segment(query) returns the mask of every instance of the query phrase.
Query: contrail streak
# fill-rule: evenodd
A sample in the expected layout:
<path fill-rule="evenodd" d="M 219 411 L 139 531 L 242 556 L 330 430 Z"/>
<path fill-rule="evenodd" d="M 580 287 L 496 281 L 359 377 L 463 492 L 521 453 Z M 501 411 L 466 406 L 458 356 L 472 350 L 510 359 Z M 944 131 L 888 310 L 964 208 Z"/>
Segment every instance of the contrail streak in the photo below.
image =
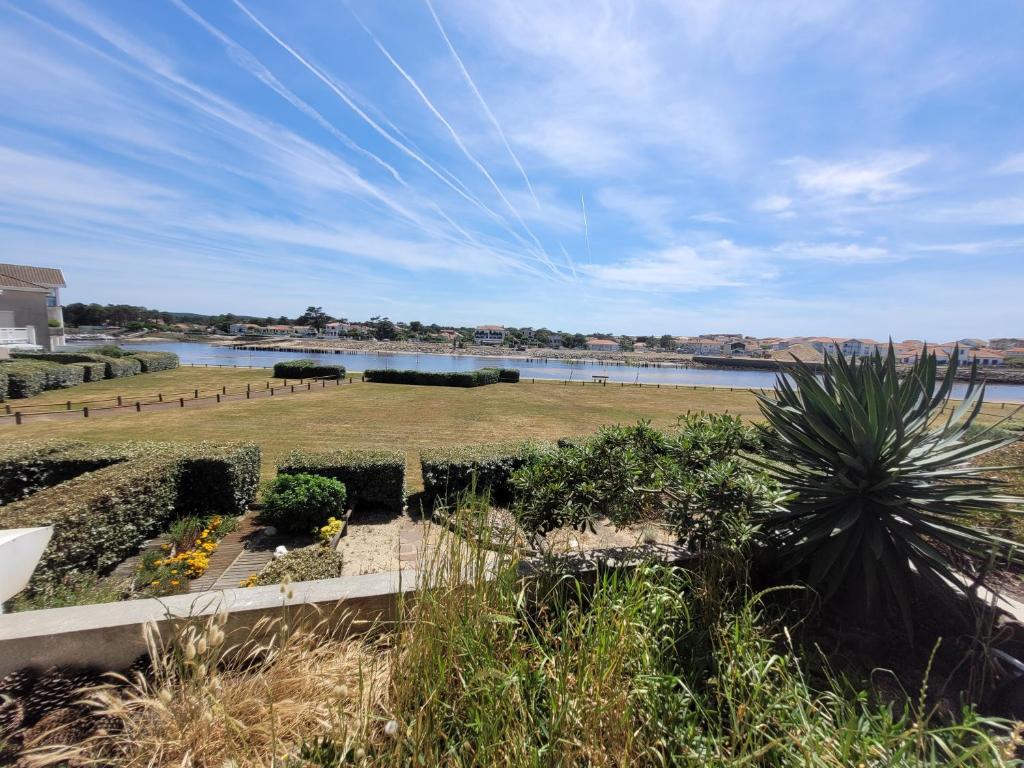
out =
<path fill-rule="evenodd" d="M 404 180 L 396 169 L 372 152 L 360 146 L 348 136 L 339 130 L 318 111 L 296 95 L 279 81 L 273 73 L 249 51 L 197 13 L 182 0 L 169 0 L 177 7 L 228 48 L 229 52 L 234 54 L 241 65 L 257 78 L 302 112 L 313 119 L 351 150 L 367 157 L 382 167 L 404 188 L 415 196 L 419 197 L 409 184 Z M 427 205 L 441 217 L 468 242 L 486 251 L 491 252 L 489 248 L 481 243 L 471 234 L 455 221 L 434 201 L 426 200 Z M 414 218 L 409 220 L 422 225 L 420 221 Z"/>
<path fill-rule="evenodd" d="M 542 208 L 526 171 L 511 146 L 498 120 L 479 90 L 446 32 L 430 0 L 424 0 L 441 35 L 467 83 L 479 102 L 481 107 L 493 125 L 501 139 L 509 155 L 520 172 L 538 211 Z"/>
<path fill-rule="evenodd" d="M 578 281 L 578 276 L 576 271 L 575 264 L 573 260 L 566 249 L 563 244 L 559 243 L 562 252 L 572 272 L 573 278 Z"/>
<path fill-rule="evenodd" d="M 387 141 L 420 165 L 467 201 L 478 207 L 500 223 L 507 226 L 502 217 L 487 206 L 474 196 L 464 191 L 450 181 L 430 163 L 396 139 L 376 122 L 363 110 L 331 79 L 278 36 L 268 27 L 239 0 L 233 0 L 236 6 L 265 33 L 322 82 L 365 122 Z"/>
<path fill-rule="evenodd" d="M 558 275 L 558 270 L 547 254 L 539 240 L 497 183 L 481 162 L 473 155 L 449 121 L 442 115 L 412 76 L 403 68 L 371 30 L 353 13 L 357 21 L 381 52 L 421 98 L 424 104 L 431 112 L 446 128 L 452 139 L 468 160 L 478 169 L 534 242 L 544 262 Z"/>
<path fill-rule="evenodd" d="M 586 211 L 584 194 L 581 192 L 581 205 L 586 247 L 587 247 L 588 263 L 592 265 L 592 256 L 589 235 L 589 229 Z"/>

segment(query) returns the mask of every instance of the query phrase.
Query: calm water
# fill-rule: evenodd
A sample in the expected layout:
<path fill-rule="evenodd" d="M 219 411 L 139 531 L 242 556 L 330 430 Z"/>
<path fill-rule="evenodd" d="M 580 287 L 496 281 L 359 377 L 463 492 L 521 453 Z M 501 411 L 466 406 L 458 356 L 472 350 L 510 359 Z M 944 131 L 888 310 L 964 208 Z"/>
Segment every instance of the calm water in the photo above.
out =
<path fill-rule="evenodd" d="M 526 360 L 515 357 L 486 357 L 400 353 L 300 353 L 281 351 L 251 351 L 212 346 L 204 343 L 156 342 L 123 345 L 131 349 L 176 352 L 183 363 L 271 367 L 277 361 L 300 358 L 316 358 L 343 365 L 350 371 L 360 371 L 371 368 L 412 369 L 430 371 L 471 370 L 487 366 L 512 367 L 519 369 L 525 378 L 589 381 L 593 375 L 606 375 L 611 382 L 632 382 L 771 389 L 775 380 L 775 372 L 735 369 L 727 370 L 639 367 L 559 360 Z M 997 384 L 988 386 L 986 401 L 1024 402 L 1024 385 Z M 966 386 L 960 383 L 954 392 L 961 394 Z"/>

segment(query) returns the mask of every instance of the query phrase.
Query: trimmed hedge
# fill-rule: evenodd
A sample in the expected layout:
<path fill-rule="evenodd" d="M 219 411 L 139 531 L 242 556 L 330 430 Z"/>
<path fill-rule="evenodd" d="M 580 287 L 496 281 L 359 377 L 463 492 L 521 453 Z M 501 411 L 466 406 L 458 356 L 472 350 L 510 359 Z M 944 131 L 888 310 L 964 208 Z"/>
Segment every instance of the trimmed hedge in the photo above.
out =
<path fill-rule="evenodd" d="M 520 373 L 519 369 L 507 368 L 484 368 L 483 370 L 490 371 L 492 370 L 498 372 L 498 381 L 501 383 L 518 383 L 520 380 Z"/>
<path fill-rule="evenodd" d="M 0 507 L 0 528 L 54 525 L 54 534 L 29 586 L 30 593 L 44 589 L 72 572 L 90 571 L 102 574 L 136 551 L 140 543 L 166 529 L 175 518 L 200 514 L 238 515 L 254 499 L 259 477 L 260 449 L 252 444 L 216 445 L 212 444 L 140 443 L 89 446 L 69 441 L 20 445 L 3 452 L 4 492 L 32 490 L 50 484 L 27 498 Z M 82 471 L 91 465 L 96 471 Z"/>
<path fill-rule="evenodd" d="M 82 383 L 84 374 L 80 368 L 71 368 L 57 363 L 41 360 L 16 359 L 12 361 L 3 363 L 0 367 L 8 376 L 8 393 L 11 398 L 24 398 L 36 395 L 44 391 L 72 386 Z"/>
<path fill-rule="evenodd" d="M 514 472 L 553 448 L 551 444 L 532 440 L 481 445 L 450 447 L 424 450 L 420 457 L 425 496 L 431 501 L 438 499 L 451 501 L 475 485 L 477 490 L 489 489 L 493 502 L 504 504 L 512 501 L 514 490 L 510 479 Z"/>
<path fill-rule="evenodd" d="M 9 395 L 8 384 L 8 375 L 1 365 L 0 368 L 0 401 L 7 399 Z"/>
<path fill-rule="evenodd" d="M 255 443 L 214 443 L 180 444 L 156 444 L 156 448 L 166 447 L 176 452 L 183 462 L 176 507 L 178 513 L 183 516 L 204 516 L 208 514 L 240 515 L 255 501 L 260 481 L 261 448 Z"/>
<path fill-rule="evenodd" d="M 115 357 L 94 352 L 82 351 L 84 352 L 23 352 L 11 354 L 13 358 L 22 361 L 43 361 L 62 364 L 79 363 L 101 363 L 104 367 L 103 378 L 120 378 L 135 375 L 142 372 L 143 368 L 142 363 L 137 357 L 119 356 Z M 143 354 L 169 355 L 173 353 L 156 352 L 158 353 L 138 353 Z"/>
<path fill-rule="evenodd" d="M 83 383 L 89 383 L 103 380 L 105 377 L 105 371 L 106 367 L 104 363 L 98 362 L 74 362 L 66 364 L 69 366 L 81 368 L 83 372 Z"/>
<path fill-rule="evenodd" d="M 140 374 L 142 370 L 142 366 L 139 360 L 129 357 L 109 357 L 104 355 L 96 354 L 90 356 L 94 362 L 99 362 L 104 364 L 104 377 L 108 379 L 124 378 Z"/>
<path fill-rule="evenodd" d="M 457 372 L 431 372 L 411 370 L 371 369 L 364 372 L 365 380 L 376 383 L 390 383 L 434 386 L 473 387 L 499 383 L 498 369 L 482 369 L 473 371 Z"/>
<path fill-rule="evenodd" d="M 349 499 L 367 505 L 399 512 L 404 506 L 406 491 L 405 483 L 406 461 L 404 452 L 392 450 L 365 450 L 343 449 L 321 452 L 298 449 L 288 453 L 278 464 L 278 472 L 282 474 L 310 474 L 324 476 L 339 480 L 345 485 Z"/>
<path fill-rule="evenodd" d="M 30 594 L 45 589 L 47 585 L 59 583 L 62 577 L 78 571 L 106 572 L 134 553 L 142 542 L 164 530 L 174 518 L 180 461 L 172 456 L 125 462 L 83 474 L 54 487 L 39 491 L 29 498 L 0 508 L 0 529 L 52 525 L 55 531 L 29 583 Z"/>
<path fill-rule="evenodd" d="M 19 442 L 11 443 L 0 448 L 0 505 L 23 499 L 40 490 L 51 487 L 90 471 L 94 471 L 123 461 L 136 454 L 137 450 L 134 444 L 108 445 L 99 445 L 69 440 L 51 440 L 43 442 Z"/>
<path fill-rule="evenodd" d="M 346 371 L 343 365 L 322 364 L 315 360 L 307 359 L 299 359 L 275 363 L 273 369 L 274 378 L 291 379 L 332 378 L 344 378 Z"/>
<path fill-rule="evenodd" d="M 179 358 L 177 354 L 168 352 L 154 351 L 143 351 L 132 354 L 129 359 L 134 359 L 139 361 L 142 373 L 149 373 L 173 369 L 179 367 Z"/>
<path fill-rule="evenodd" d="M 65 364 L 72 363 L 88 362 L 92 361 L 95 355 L 82 352 L 12 352 L 11 359 L 34 360 L 40 360 Z"/>

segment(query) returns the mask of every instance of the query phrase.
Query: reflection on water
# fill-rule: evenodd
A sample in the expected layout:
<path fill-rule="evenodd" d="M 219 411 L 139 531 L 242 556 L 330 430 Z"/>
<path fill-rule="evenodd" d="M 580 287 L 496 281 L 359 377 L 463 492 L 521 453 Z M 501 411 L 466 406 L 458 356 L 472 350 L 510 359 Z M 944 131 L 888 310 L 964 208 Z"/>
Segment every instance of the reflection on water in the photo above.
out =
<path fill-rule="evenodd" d="M 610 382 L 688 385 L 770 389 L 775 383 L 775 373 L 762 370 L 637 367 L 590 362 L 547 359 L 525 359 L 518 357 L 485 357 L 381 352 L 305 353 L 271 350 L 255 351 L 213 346 L 203 343 L 171 342 L 156 342 L 125 345 L 129 349 L 168 351 L 178 354 L 183 363 L 253 366 L 272 366 L 276 361 L 300 358 L 319 358 L 342 364 L 351 372 L 372 368 L 409 369 L 429 371 L 462 371 L 488 366 L 519 368 L 525 378 L 589 381 L 593 375 L 606 376 Z M 1024 385 L 992 384 L 987 389 L 987 401 L 1024 402 Z M 963 394 L 965 384 L 957 384 L 954 395 Z"/>

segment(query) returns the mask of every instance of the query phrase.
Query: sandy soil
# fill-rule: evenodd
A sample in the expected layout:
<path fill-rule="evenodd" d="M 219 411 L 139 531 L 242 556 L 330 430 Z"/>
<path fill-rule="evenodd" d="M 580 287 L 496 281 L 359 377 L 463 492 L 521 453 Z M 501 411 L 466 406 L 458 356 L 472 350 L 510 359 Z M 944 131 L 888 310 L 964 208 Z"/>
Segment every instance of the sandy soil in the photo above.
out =
<path fill-rule="evenodd" d="M 381 572 L 415 567 L 415 550 L 417 542 L 437 531 L 437 526 L 431 522 L 418 522 L 404 512 L 400 514 L 377 512 L 355 512 L 350 520 L 347 534 L 340 540 L 337 548 L 344 558 L 342 576 Z"/>

